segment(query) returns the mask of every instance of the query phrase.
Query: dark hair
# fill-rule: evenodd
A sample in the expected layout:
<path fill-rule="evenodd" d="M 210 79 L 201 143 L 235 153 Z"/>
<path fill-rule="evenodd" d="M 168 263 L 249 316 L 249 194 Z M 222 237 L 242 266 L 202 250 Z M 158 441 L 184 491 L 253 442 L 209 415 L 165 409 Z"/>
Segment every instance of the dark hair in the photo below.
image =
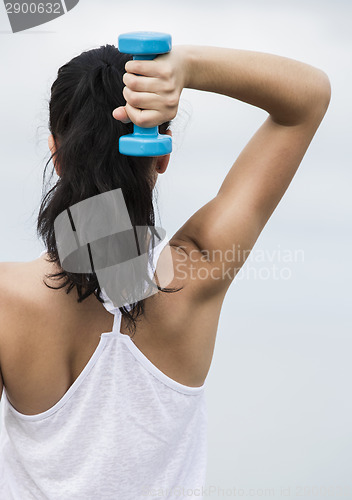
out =
<path fill-rule="evenodd" d="M 119 153 L 118 142 L 120 136 L 133 132 L 133 123 L 125 124 L 114 119 L 112 115 L 113 108 L 126 105 L 122 92 L 124 85 L 122 80 L 126 62 L 132 59 L 131 55 L 122 54 L 114 45 L 106 45 L 82 53 L 60 68 L 57 77 L 51 88 L 51 97 L 49 103 L 49 129 L 55 140 L 57 149 L 46 164 L 43 175 L 43 184 L 45 178 L 46 170 L 51 160 L 60 168 L 60 176 L 55 184 L 42 198 L 37 223 L 37 234 L 44 242 L 51 261 L 57 263 L 62 271 L 45 277 L 66 280 L 57 287 L 53 287 L 44 282 L 47 287 L 54 289 L 60 289 L 67 286 L 67 294 L 76 286 L 80 303 L 94 293 L 100 302 L 104 302 L 95 272 L 88 274 L 78 274 L 65 271 L 60 263 L 54 229 L 54 220 L 64 211 L 76 203 L 105 192 L 121 188 L 131 221 L 132 226 L 148 226 L 156 233 L 153 202 L 153 188 L 151 177 L 153 158 L 125 156 Z M 135 332 L 137 316 L 144 313 L 144 299 L 131 305 L 130 311 L 124 306 L 119 308 L 123 316 L 126 317 L 129 330 Z M 159 126 L 159 132 L 164 134 L 170 125 L 170 121 Z M 181 289 L 163 288 L 157 285 L 158 290 L 166 292 L 178 291 Z"/>

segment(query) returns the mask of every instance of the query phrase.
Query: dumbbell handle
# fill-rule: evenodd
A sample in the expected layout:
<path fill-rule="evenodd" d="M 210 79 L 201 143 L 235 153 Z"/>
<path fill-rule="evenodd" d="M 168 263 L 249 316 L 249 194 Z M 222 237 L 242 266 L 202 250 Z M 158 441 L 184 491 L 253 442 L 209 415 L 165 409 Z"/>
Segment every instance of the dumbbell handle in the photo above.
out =
<path fill-rule="evenodd" d="M 119 141 L 119 149 L 121 154 L 132 156 L 161 156 L 171 153 L 172 149 L 172 142 L 171 137 L 159 134 L 158 126 L 149 128 L 140 127 L 134 124 L 134 130 L 133 134 L 122 136 Z M 118 36 L 119 52 L 132 54 L 134 60 L 153 60 L 157 55 L 166 53 L 171 50 L 171 36 L 165 33 L 151 32 L 133 32 Z"/>

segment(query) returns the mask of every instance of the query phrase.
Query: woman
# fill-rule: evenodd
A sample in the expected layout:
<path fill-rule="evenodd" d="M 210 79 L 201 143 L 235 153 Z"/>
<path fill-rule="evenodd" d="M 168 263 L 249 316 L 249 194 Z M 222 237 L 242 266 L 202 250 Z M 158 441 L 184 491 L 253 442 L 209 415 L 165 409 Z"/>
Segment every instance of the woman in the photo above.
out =
<path fill-rule="evenodd" d="M 38 219 L 38 234 L 43 238 L 48 253 L 29 263 L 1 263 L 0 360 L 3 384 L 3 417 L 1 442 L 2 499 L 136 499 L 155 495 L 171 498 L 175 495 L 202 497 L 206 467 L 206 412 L 204 384 L 211 363 L 221 307 L 227 290 L 290 183 L 328 107 L 331 91 L 328 76 L 321 70 L 301 62 L 271 54 L 227 48 L 179 45 L 152 61 L 134 61 L 109 45 L 80 54 L 60 69 L 51 93 L 49 146 L 59 180 L 43 198 Z M 132 225 L 154 227 L 153 191 L 158 175 L 166 171 L 170 157 L 142 158 L 126 157 L 118 154 L 118 137 L 131 132 L 133 123 L 143 127 L 160 126 L 160 132 L 169 134 L 170 121 L 175 117 L 183 87 L 222 94 L 267 110 L 268 116 L 236 160 L 213 199 L 195 213 L 169 240 L 165 238 L 155 247 L 151 276 L 155 279 L 164 271 L 167 251 L 172 257 L 173 279 L 140 302 L 117 308 L 100 286 L 96 274 L 73 274 L 61 268 L 53 223 L 61 213 L 81 201 L 121 188 Z M 236 244 L 234 261 L 227 257 Z"/>

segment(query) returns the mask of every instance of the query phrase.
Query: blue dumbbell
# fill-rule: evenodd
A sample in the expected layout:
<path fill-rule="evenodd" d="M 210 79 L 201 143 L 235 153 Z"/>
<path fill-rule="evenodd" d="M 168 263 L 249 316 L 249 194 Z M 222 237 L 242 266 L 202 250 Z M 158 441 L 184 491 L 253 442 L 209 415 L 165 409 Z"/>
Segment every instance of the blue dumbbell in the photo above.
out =
<path fill-rule="evenodd" d="M 172 149 L 172 140 L 170 136 L 163 134 L 159 134 L 158 127 L 146 128 L 140 127 L 134 124 L 134 130 L 133 134 L 125 135 L 119 138 L 119 150 L 121 154 L 132 156 L 162 156 L 171 153 Z M 123 34 L 118 37 L 118 50 L 123 53 L 132 54 L 134 60 L 152 60 L 158 55 L 170 52 L 172 47 L 172 40 L 169 34 L 154 32 L 134 32 Z"/>

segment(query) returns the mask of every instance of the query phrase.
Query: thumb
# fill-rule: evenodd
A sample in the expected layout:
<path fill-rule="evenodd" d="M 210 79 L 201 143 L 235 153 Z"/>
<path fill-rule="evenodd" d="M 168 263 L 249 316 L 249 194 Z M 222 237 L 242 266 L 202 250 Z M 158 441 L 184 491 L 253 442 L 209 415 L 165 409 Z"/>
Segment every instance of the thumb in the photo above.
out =
<path fill-rule="evenodd" d="M 119 108 L 114 109 L 112 114 L 115 119 L 124 123 L 128 123 L 131 122 L 131 121 L 128 116 L 126 110 L 124 106 L 117 107 Z"/>

